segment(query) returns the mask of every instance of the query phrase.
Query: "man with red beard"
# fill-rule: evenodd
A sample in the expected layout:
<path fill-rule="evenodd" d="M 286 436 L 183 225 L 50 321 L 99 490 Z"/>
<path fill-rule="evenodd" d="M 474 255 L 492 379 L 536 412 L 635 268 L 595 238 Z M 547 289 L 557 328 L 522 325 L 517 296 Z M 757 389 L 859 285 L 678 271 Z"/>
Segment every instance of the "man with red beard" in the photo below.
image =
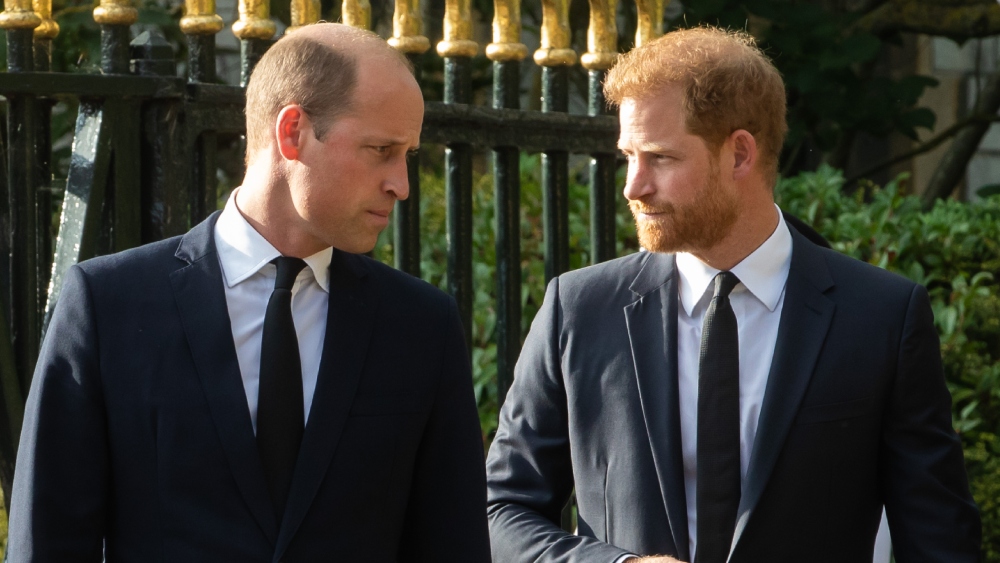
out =
<path fill-rule="evenodd" d="M 595 562 L 798 563 L 871 561 L 883 505 L 888 515 L 896 561 L 973 562 L 979 559 L 981 523 L 969 492 L 960 444 L 951 425 L 950 399 L 942 373 L 938 340 L 925 287 L 814 244 L 786 223 L 772 196 L 785 129 L 785 87 L 776 69 L 748 35 L 709 28 L 675 31 L 622 57 L 605 82 L 606 97 L 620 107 L 620 147 L 629 162 L 625 189 L 644 251 L 553 279 L 526 341 L 487 462 L 489 512 L 494 562 Z M 575 486 L 578 509 L 576 534 L 561 530 L 558 517 Z"/>

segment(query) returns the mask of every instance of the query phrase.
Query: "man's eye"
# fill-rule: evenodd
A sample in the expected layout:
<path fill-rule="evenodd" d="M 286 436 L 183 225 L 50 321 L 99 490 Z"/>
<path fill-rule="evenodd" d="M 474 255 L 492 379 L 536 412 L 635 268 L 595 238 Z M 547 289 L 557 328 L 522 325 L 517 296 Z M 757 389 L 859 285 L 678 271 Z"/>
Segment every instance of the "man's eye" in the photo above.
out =
<path fill-rule="evenodd" d="M 371 146 L 372 150 L 379 154 L 386 154 L 389 150 L 390 146 L 379 146 L 375 145 L 377 146 Z"/>

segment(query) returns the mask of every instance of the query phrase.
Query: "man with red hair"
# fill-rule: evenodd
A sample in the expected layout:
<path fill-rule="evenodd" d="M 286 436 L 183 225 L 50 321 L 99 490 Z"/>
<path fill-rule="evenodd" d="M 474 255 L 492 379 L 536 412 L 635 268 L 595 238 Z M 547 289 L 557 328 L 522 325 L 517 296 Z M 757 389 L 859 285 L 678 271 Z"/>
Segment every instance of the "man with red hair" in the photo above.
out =
<path fill-rule="evenodd" d="M 772 196 L 785 132 L 785 91 L 779 73 L 746 33 L 700 28 L 673 32 L 623 56 L 606 78 L 606 97 L 620 107 L 620 147 L 629 162 L 624 194 L 634 215 L 643 252 L 560 276 L 551 282 L 523 349 L 487 464 L 489 512 L 494 562 L 593 562 L 798 563 L 872 561 L 876 532 L 885 505 L 898 562 L 978 562 L 981 520 L 969 493 L 960 443 L 951 425 L 950 398 L 943 379 L 938 340 L 925 287 L 814 244 L 787 225 Z M 561 530 L 558 516 L 574 488 L 578 507 L 576 535 Z"/>

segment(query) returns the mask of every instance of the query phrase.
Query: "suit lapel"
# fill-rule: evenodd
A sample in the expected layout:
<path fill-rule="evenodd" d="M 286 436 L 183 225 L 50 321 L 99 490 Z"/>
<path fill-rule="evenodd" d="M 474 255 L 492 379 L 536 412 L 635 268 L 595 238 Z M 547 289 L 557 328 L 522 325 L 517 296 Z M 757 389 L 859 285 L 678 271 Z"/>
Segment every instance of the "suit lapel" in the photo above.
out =
<path fill-rule="evenodd" d="M 195 366 L 221 443 L 240 491 L 251 512 L 272 545 L 277 539 L 277 525 L 267 492 L 235 349 L 221 270 L 214 244 L 214 227 L 218 216 L 218 212 L 183 236 L 175 256 L 189 264 L 170 275 L 176 303 Z"/>
<path fill-rule="evenodd" d="M 638 299 L 624 308 L 642 409 L 654 462 L 675 548 L 680 560 L 688 560 L 688 529 L 682 458 L 677 368 L 677 282 L 673 255 L 649 253 L 641 270 L 630 288 Z"/>
<path fill-rule="evenodd" d="M 309 508 L 327 471 L 346 423 L 359 383 L 374 326 L 378 302 L 370 284 L 363 283 L 367 270 L 361 258 L 335 250 L 330 269 L 330 287 L 327 326 L 317 385 L 304 434 L 275 553 L 276 561 L 283 555 Z"/>
<path fill-rule="evenodd" d="M 821 250 L 792 229 L 793 252 L 776 343 L 767 383 L 743 492 L 738 511 L 738 518 L 732 546 L 734 550 L 766 486 L 812 376 L 835 310 L 835 304 L 823 293 L 834 285 Z"/>

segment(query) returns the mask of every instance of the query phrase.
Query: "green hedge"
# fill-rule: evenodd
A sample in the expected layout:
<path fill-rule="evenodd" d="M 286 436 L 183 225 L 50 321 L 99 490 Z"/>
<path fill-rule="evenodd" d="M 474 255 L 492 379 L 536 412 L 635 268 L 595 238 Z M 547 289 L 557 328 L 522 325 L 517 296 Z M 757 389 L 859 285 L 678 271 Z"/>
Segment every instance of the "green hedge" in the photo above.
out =
<path fill-rule="evenodd" d="M 838 251 L 904 275 L 928 287 L 941 339 L 945 371 L 954 402 L 954 424 L 962 439 L 973 494 L 983 514 L 985 562 L 1000 562 L 1000 361 L 1000 305 L 997 277 L 1000 272 L 1000 196 L 970 204 L 942 200 L 930 212 L 923 212 L 918 197 L 904 195 L 908 186 L 904 176 L 882 188 L 867 184 L 845 196 L 843 174 L 828 167 L 816 172 L 782 180 L 775 193 L 780 206 L 815 227 Z M 475 312 L 473 335 L 473 368 L 485 444 L 496 429 L 497 411 L 495 383 L 495 273 L 493 196 L 489 172 L 478 176 L 474 186 Z M 537 156 L 524 156 L 521 163 L 522 201 L 522 339 L 540 303 L 544 292 L 540 172 Z M 424 279 L 445 288 L 446 247 L 443 179 L 432 170 L 421 176 L 422 268 Z M 585 185 L 585 162 L 581 161 L 571 174 L 570 199 L 571 268 L 589 264 L 588 189 Z M 619 255 L 634 252 L 637 247 L 632 220 L 623 199 L 619 198 L 618 229 Z M 385 234 L 376 250 L 377 257 L 392 263 L 391 233 Z"/>

